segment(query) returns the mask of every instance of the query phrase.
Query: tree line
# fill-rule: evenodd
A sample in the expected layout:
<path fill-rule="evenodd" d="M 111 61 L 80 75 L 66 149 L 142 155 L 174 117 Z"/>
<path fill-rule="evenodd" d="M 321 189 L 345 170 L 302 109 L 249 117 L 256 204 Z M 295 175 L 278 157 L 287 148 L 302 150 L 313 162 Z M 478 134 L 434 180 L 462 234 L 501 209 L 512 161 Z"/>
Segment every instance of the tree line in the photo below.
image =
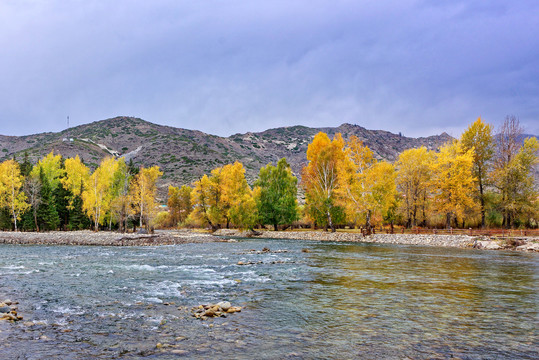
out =
<path fill-rule="evenodd" d="M 29 162 L 27 154 L 20 164 L 13 159 L 7 160 L 0 164 L 0 228 L 7 229 L 31 231 L 70 230 L 116 228 L 125 231 L 129 225 L 149 228 L 157 210 L 156 203 L 156 181 L 162 174 L 156 166 L 148 168 L 135 168 L 132 163 L 126 164 L 123 158 L 108 157 L 102 160 L 99 166 L 92 173 L 79 157 L 65 159 L 51 152 L 34 165 Z"/>
<path fill-rule="evenodd" d="M 492 126 L 485 123 L 479 118 L 467 128 L 460 138 L 447 143 L 437 151 L 430 151 L 423 147 L 403 151 L 394 164 L 375 160 L 371 151 L 357 138 L 353 136 L 345 143 L 339 133 L 331 140 L 323 133 L 317 134 L 307 150 L 308 165 L 303 169 L 302 179 L 306 194 L 306 213 L 318 224 L 335 230 L 335 224 L 363 225 L 368 232 L 376 225 L 384 223 L 391 225 L 398 224 L 408 227 L 423 226 L 467 227 L 471 226 L 538 227 L 539 202 L 535 181 L 534 168 L 538 161 L 537 153 L 539 144 L 535 136 L 522 141 L 522 130 L 517 119 L 511 115 L 505 121 L 498 134 L 494 135 Z"/>
<path fill-rule="evenodd" d="M 307 148 L 307 165 L 303 168 L 300 185 L 284 157 L 274 167 L 271 163 L 261 169 L 252 187 L 247 182 L 243 165 L 239 162 L 216 168 L 192 184 L 168 188 L 167 211 L 158 211 L 156 182 L 162 173 L 157 166 L 137 168 L 121 159 L 107 158 L 92 172 L 78 157 L 65 159 L 51 152 L 32 167 L 26 156 L 22 164 L 10 159 L 0 165 L 0 227 L 6 229 L 40 230 L 102 228 L 125 230 L 129 227 L 175 226 L 252 228 L 268 224 L 275 229 L 287 227 L 298 221 L 334 231 L 339 226 L 363 227 L 369 233 L 374 226 L 388 225 L 435 227 L 538 227 L 539 204 L 534 175 L 539 144 L 535 136 L 522 141 L 522 131 L 516 118 L 510 115 L 495 135 L 492 126 L 478 119 L 468 127 L 461 137 L 446 144 L 435 152 L 422 147 L 403 151 L 394 163 L 376 159 L 373 153 L 358 137 L 351 136 L 346 142 L 339 133 L 331 139 L 323 131 L 317 134 Z M 298 186 L 306 199 L 303 205 L 298 204 Z"/>
<path fill-rule="evenodd" d="M 303 168 L 300 187 L 305 195 L 305 204 L 299 206 L 296 199 L 298 183 L 285 159 L 280 160 L 276 167 L 269 165 L 262 168 L 252 188 L 247 183 L 243 166 L 239 162 L 214 169 L 209 176 L 205 175 L 191 187 L 186 185 L 180 188 L 170 187 L 168 205 L 170 212 L 162 215 L 163 223 L 170 225 L 209 226 L 213 228 L 233 226 L 247 228 L 257 225 L 286 226 L 297 220 L 334 231 L 339 226 L 363 227 L 369 233 L 375 225 L 391 225 L 434 227 L 537 227 L 539 208 L 538 194 L 535 188 L 534 168 L 538 161 L 537 153 L 539 145 L 535 136 L 522 141 L 522 131 L 516 118 L 510 115 L 505 121 L 498 134 L 494 134 L 492 126 L 478 119 L 468 127 L 461 137 L 446 144 L 436 152 L 423 147 L 403 151 L 394 163 L 375 159 L 373 152 L 358 138 L 352 135 L 347 142 L 337 133 L 332 140 L 323 132 L 317 133 L 307 150 L 307 165 Z"/>

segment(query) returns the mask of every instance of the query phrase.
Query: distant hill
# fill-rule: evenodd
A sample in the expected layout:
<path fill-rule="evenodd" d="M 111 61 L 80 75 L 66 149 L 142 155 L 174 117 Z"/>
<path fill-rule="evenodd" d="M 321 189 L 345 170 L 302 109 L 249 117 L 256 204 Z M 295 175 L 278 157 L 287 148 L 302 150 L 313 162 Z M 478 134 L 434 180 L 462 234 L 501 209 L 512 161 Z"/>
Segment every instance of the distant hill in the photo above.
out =
<path fill-rule="evenodd" d="M 271 129 L 257 133 L 236 134 L 229 137 L 221 137 L 197 131 L 158 125 L 137 118 L 127 117 L 117 117 L 71 128 L 58 133 L 46 133 L 24 136 L 0 136 L 0 162 L 14 156 L 21 161 L 26 151 L 34 163 L 52 150 L 66 157 L 73 157 L 78 154 L 88 166 L 95 168 L 103 157 L 112 155 L 125 157 L 133 160 L 135 164 L 147 166 L 157 165 L 165 172 L 160 186 L 189 184 L 215 168 L 238 160 L 244 164 L 249 182 L 255 180 L 261 167 L 271 162 L 275 164 L 281 157 L 286 157 L 297 176 L 306 162 L 306 151 L 308 145 L 319 131 L 325 132 L 331 137 L 337 133 L 341 133 L 345 139 L 353 135 L 358 136 L 374 153 L 377 158 L 394 161 L 400 152 L 406 149 L 425 146 L 429 149 L 436 149 L 452 138 L 445 133 L 440 135 L 418 138 L 411 138 L 379 130 L 368 130 L 358 125 L 344 124 L 335 128 L 313 128 L 302 126 L 294 126 Z"/>

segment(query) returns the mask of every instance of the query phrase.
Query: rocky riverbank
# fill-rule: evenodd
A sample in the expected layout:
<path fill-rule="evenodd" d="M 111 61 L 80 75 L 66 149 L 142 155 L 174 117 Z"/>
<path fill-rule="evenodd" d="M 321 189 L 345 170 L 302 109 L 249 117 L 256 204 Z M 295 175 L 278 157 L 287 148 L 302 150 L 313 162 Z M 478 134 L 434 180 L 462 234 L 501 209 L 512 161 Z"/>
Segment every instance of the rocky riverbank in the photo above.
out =
<path fill-rule="evenodd" d="M 105 231 L 100 232 L 84 231 L 80 231 L 36 232 L 0 232 L 0 244 L 39 245 L 76 245 L 99 246 L 144 246 L 167 245 L 173 245 L 185 243 L 196 243 L 220 241 L 219 239 L 208 234 L 192 232 L 188 230 L 184 230 L 160 232 L 153 234 L 121 233 Z"/>
<path fill-rule="evenodd" d="M 23 319 L 23 317 L 19 315 L 18 316 L 17 310 L 18 310 L 16 301 L 15 303 L 10 300 L 6 299 L 7 300 L 0 301 L 0 320 L 3 320 L 13 322 L 19 321 Z"/>
<path fill-rule="evenodd" d="M 535 252 L 539 252 L 539 239 L 530 237 L 503 239 L 490 238 L 483 236 L 456 235 L 416 234 L 375 234 L 368 236 L 364 236 L 358 233 L 313 231 L 261 231 L 263 232 L 242 231 L 226 229 L 219 229 L 214 235 L 229 237 L 254 237 L 259 238 L 284 239 L 347 242 L 358 242 L 411 245 L 449 247 L 468 248 L 473 248 L 491 250 L 503 250 L 501 249 Z"/>

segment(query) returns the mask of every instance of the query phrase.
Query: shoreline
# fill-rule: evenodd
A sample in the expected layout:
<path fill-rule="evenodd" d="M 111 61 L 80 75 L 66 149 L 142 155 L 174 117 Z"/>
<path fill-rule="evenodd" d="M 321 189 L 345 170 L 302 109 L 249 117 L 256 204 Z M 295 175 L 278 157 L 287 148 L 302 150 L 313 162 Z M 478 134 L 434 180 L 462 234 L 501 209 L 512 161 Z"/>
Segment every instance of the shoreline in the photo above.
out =
<path fill-rule="evenodd" d="M 29 232 L 0 232 L 0 244 L 23 245 L 63 245 L 86 246 L 144 246 L 175 245 L 187 243 L 193 243 L 214 242 L 223 241 L 209 234 L 198 233 L 187 230 L 182 230 L 161 232 L 157 232 L 153 234 L 123 233 L 108 231 L 95 232 L 88 230 L 82 230 L 78 231 Z"/>
<path fill-rule="evenodd" d="M 193 243 L 222 242 L 231 237 L 302 240 L 315 241 L 354 242 L 368 243 L 447 247 L 492 250 L 507 250 L 531 252 L 539 252 L 539 239 L 532 237 L 523 237 L 507 239 L 493 239 L 485 236 L 455 235 L 421 234 L 375 234 L 365 237 L 358 233 L 311 231 L 267 231 L 257 232 L 228 229 L 220 229 L 212 234 L 196 232 L 188 229 L 176 230 L 157 231 L 153 234 L 122 233 L 107 231 L 95 232 L 87 230 L 75 231 L 35 232 L 0 232 L 0 244 L 23 245 L 61 245 L 84 246 L 151 246 L 174 245 Z"/>
<path fill-rule="evenodd" d="M 313 231 L 265 231 L 259 232 L 243 231 L 227 229 L 219 229 L 213 235 L 228 237 L 253 238 L 283 239 L 300 240 L 347 242 L 352 242 L 407 245 L 444 247 L 451 247 L 490 250 L 510 250 L 530 252 L 539 252 L 539 239 L 531 237 L 523 237 L 507 240 L 493 239 L 485 236 L 455 235 L 421 234 L 375 234 L 368 236 L 364 236 L 358 233 Z"/>

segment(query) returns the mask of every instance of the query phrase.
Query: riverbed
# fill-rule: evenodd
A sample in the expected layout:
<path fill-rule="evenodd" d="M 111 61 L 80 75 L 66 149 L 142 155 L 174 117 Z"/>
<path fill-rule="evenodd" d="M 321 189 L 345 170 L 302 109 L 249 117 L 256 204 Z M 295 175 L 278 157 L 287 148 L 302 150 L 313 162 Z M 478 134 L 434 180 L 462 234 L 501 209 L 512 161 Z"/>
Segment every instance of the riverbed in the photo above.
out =
<path fill-rule="evenodd" d="M 415 359 L 447 358 L 478 359 L 536 359 L 538 354 L 539 255 L 506 251 L 490 252 L 468 249 L 379 244 L 263 239 L 239 239 L 235 242 L 190 243 L 159 247 L 40 246 L 0 245 L 0 300 L 7 298 L 19 302 L 18 311 L 25 319 L 15 323 L 0 322 L 0 359 L 112 359 L 168 359 L 177 357 L 207 359 L 338 359 L 410 358 Z M 191 307 L 224 300 L 241 307 L 243 311 L 220 318 L 199 320 L 192 316 Z"/>

